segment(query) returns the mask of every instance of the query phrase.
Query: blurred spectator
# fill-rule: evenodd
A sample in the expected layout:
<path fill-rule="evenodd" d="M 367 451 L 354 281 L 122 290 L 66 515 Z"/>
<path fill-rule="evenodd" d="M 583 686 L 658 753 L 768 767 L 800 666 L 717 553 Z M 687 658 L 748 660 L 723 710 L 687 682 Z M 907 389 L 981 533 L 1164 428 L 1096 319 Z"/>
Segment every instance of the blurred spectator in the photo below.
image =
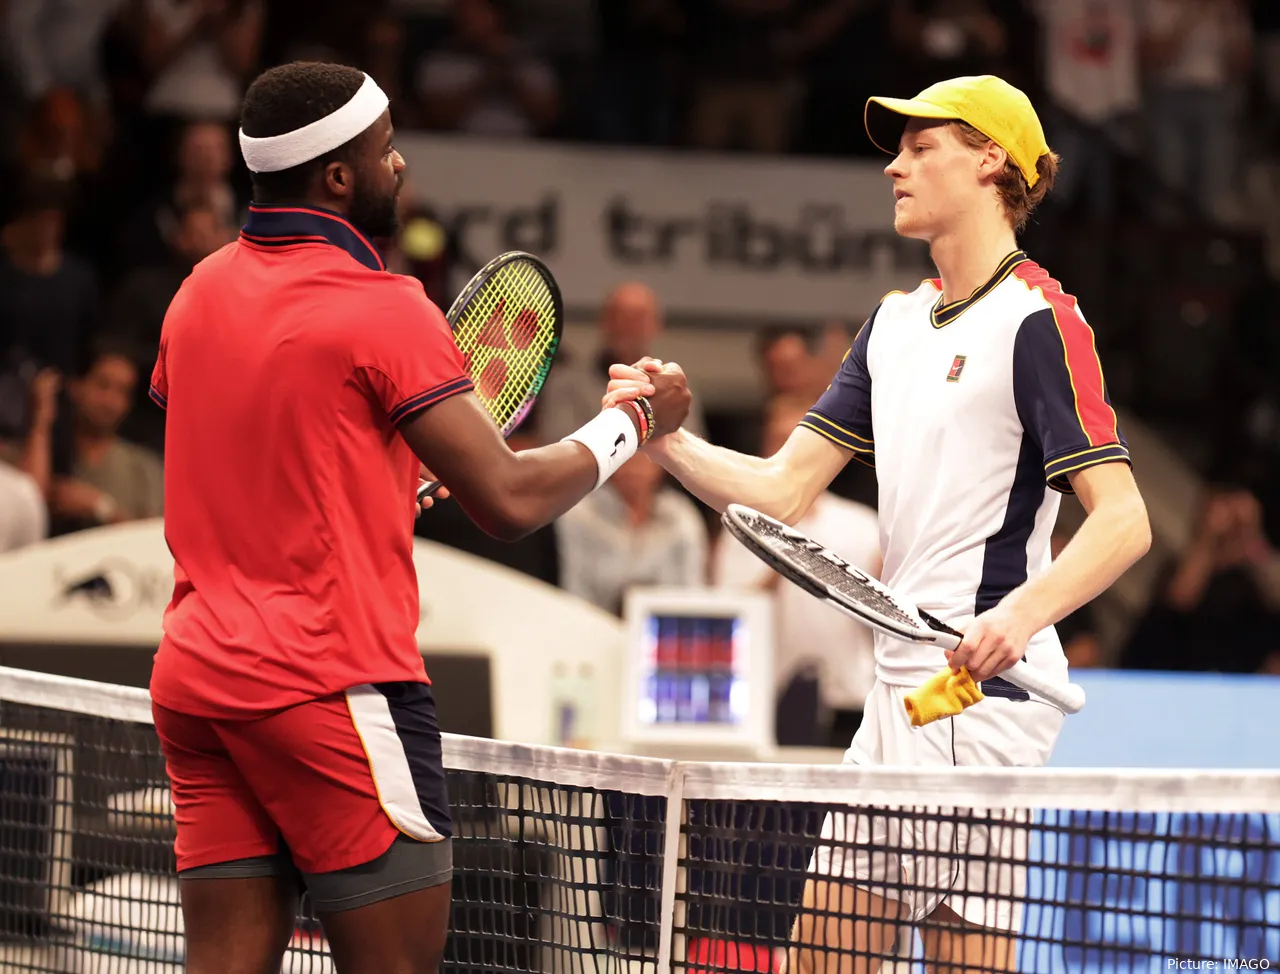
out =
<path fill-rule="evenodd" d="M 1280 657 L 1280 588 L 1277 584 L 1277 555 L 1264 534 L 1261 504 L 1251 493 L 1238 489 L 1212 489 L 1205 495 L 1193 538 L 1169 570 L 1145 616 L 1138 623 L 1120 662 L 1126 668 L 1184 671 L 1256 672 Z"/>
<path fill-rule="evenodd" d="M 443 46 L 425 57 L 417 73 L 416 88 L 422 119 L 429 128 L 494 137 L 530 137 L 548 131 L 558 114 L 558 83 L 549 65 L 523 50 L 509 29 L 503 5 L 497 0 L 454 0 L 454 33 Z"/>
<path fill-rule="evenodd" d="M 859 126 L 842 124 L 852 107 L 862 104 L 869 93 L 885 84 L 881 61 L 889 26 L 888 3 L 884 0 L 813 0 L 796 33 L 796 54 L 802 60 L 805 80 L 805 104 L 801 113 L 804 129 L 801 145 L 804 151 L 827 155 L 870 155 L 879 151 L 869 141 Z"/>
<path fill-rule="evenodd" d="M 779 745 L 847 747 L 860 722 L 866 697 L 875 679 L 874 642 L 870 629 L 836 610 L 816 604 L 808 593 L 785 581 L 729 535 L 721 533 L 713 555 L 711 577 L 716 586 L 760 590 L 773 594 L 775 618 L 774 678 L 780 700 L 776 723 Z M 881 565 L 878 519 L 875 510 L 824 491 L 796 527 L 870 573 L 878 576 Z M 781 396 L 771 399 L 766 412 L 761 456 L 773 456 L 785 443 L 813 402 L 807 397 Z M 797 685 L 816 680 L 821 713 L 789 701 L 806 696 Z"/>
<path fill-rule="evenodd" d="M 1236 164 L 1236 84 L 1250 72 L 1251 42 L 1248 22 L 1239 0 L 1147 0 L 1143 47 L 1155 167 L 1166 186 L 1184 195 L 1202 219 L 1229 219 L 1234 198 L 1230 191 Z"/>
<path fill-rule="evenodd" d="M 767 328 L 760 332 L 757 345 L 758 354 L 765 380 L 765 396 L 783 395 L 804 398 L 811 404 L 821 395 L 838 369 L 851 343 L 850 335 L 843 325 L 833 323 L 820 330 L 802 326 L 781 325 Z"/>
<path fill-rule="evenodd" d="M 540 431 L 550 442 L 561 439 L 600 413 L 603 390 L 608 381 L 608 368 L 615 363 L 631 364 L 654 353 L 654 344 L 665 326 L 657 296 L 650 287 L 638 282 L 619 285 L 606 299 L 599 320 L 600 344 L 592 359 L 578 360 L 562 351 L 548 378 L 546 387 L 538 400 L 541 413 Z M 704 425 L 697 399 L 685 424 L 686 429 L 701 435 Z"/>
<path fill-rule="evenodd" d="M 904 94 L 912 93 L 941 80 L 958 76 L 998 74 L 1013 82 L 1004 63 L 1009 44 L 1006 18 L 998 15 L 989 0 L 894 0 L 890 5 L 890 33 L 904 72 Z"/>
<path fill-rule="evenodd" d="M 102 143 L 82 99 L 72 90 L 59 88 L 46 92 L 32 105 L 22 132 L 19 153 L 24 170 L 36 177 L 70 184 L 80 176 L 97 171 L 101 161 Z"/>
<path fill-rule="evenodd" d="M 241 223 L 241 204 L 229 179 L 234 159 L 230 133 L 224 124 L 209 122 L 192 122 L 179 130 L 175 157 L 176 171 L 173 183 L 140 207 L 132 216 L 124 229 L 121 250 L 127 256 L 128 266 L 166 264 L 179 246 L 177 239 L 181 228 L 181 214 L 192 206 L 212 208 L 219 226 L 238 227 Z"/>
<path fill-rule="evenodd" d="M 26 407 L 23 411 L 26 426 L 21 432 L 5 431 L 0 433 L 0 513 L 0 550 L 18 546 L 19 538 L 26 544 L 45 536 L 47 525 L 46 503 L 52 484 L 54 461 L 54 430 L 61 377 L 55 369 L 42 369 L 24 388 L 11 390 L 26 399 Z M 11 503 L 13 514 L 5 519 L 3 512 Z M 37 499 L 34 503 L 29 500 L 31 494 Z"/>
<path fill-rule="evenodd" d="M 1049 142 L 1063 159 L 1052 197 L 1058 206 L 1070 206 L 1082 191 L 1088 198 L 1087 214 L 1096 223 L 1106 222 L 1115 208 L 1114 144 L 1135 150 L 1130 134 L 1141 105 L 1138 58 L 1139 20 L 1136 0 L 1035 0 L 1044 50 L 1046 89 L 1052 101 L 1047 117 Z"/>
<path fill-rule="evenodd" d="M 404 129 L 416 128 L 420 125 L 414 101 L 405 95 L 403 81 L 403 61 L 406 39 L 402 21 L 389 13 L 383 12 L 373 15 L 365 27 L 358 57 L 355 62 L 370 76 L 389 97 L 394 125 Z"/>
<path fill-rule="evenodd" d="M 63 251 L 63 238 L 68 198 L 66 186 L 46 180 L 31 180 L 21 186 L 14 211 L 0 233 L 0 367 L 19 368 L 22 360 L 40 366 L 55 366 L 65 374 L 72 372 L 79 344 L 90 332 L 98 310 L 96 276 L 90 265 Z"/>
<path fill-rule="evenodd" d="M 178 225 L 171 242 L 167 261 L 138 267 L 126 276 L 110 302 L 106 319 L 106 330 L 119 345 L 121 351 L 128 353 L 139 375 L 149 376 L 157 356 L 162 325 L 169 306 L 181 285 L 196 264 L 234 239 L 234 232 L 215 207 L 196 200 L 177 212 Z M 138 383 L 126 433 L 130 438 L 155 450 L 163 451 L 164 414 L 150 405 L 146 383 Z"/>
<path fill-rule="evenodd" d="M 44 500 L 34 480 L 27 474 L 0 459 L 0 554 L 40 541 L 45 537 L 47 528 L 47 514 Z"/>
<path fill-rule="evenodd" d="M 154 79 L 144 102 L 148 111 L 155 115 L 182 119 L 231 121 L 239 117 L 241 96 L 257 65 L 262 36 L 264 7 L 262 0 L 130 0 L 130 18 L 144 64 Z"/>
<path fill-rule="evenodd" d="M 676 0 L 614 0 L 598 4 L 602 52 L 595 90 L 593 134 L 604 142 L 667 146 L 673 139 L 675 131 L 676 92 L 681 89 L 687 60 L 685 56 L 690 27 L 688 15 Z"/>
<path fill-rule="evenodd" d="M 559 548 L 554 524 L 545 526 L 515 542 L 500 541 L 479 530 L 458 502 L 450 500 L 436 505 L 417 519 L 414 531 L 417 535 L 528 575 L 550 585 L 559 585 L 561 576 Z M 539 445 L 536 433 L 537 406 L 506 442 L 516 453 Z"/>
<path fill-rule="evenodd" d="M 11 376 L 0 375 L 0 401 L 19 396 L 23 426 L 22 430 L 0 429 L 0 552 L 9 551 L 44 539 L 48 531 L 48 515 L 47 500 L 51 489 L 54 461 L 54 433 L 60 377 L 55 369 L 43 369 L 28 382 L 14 383 Z M 11 402 L 1 407 L 8 413 L 14 412 Z"/>
<path fill-rule="evenodd" d="M 162 324 L 169 305 L 182 283 L 196 264 L 234 239 L 234 232 L 215 207 L 199 200 L 193 201 L 177 212 L 177 226 L 170 243 L 168 259 L 162 263 L 138 267 L 126 277 L 112 300 L 107 318 L 107 332 L 146 356 L 146 369 L 154 363 Z"/>
<path fill-rule="evenodd" d="M 694 503 L 681 492 L 667 485 L 665 472 L 644 453 L 639 453 L 615 472 L 605 486 L 591 494 L 555 522 L 562 568 L 561 583 L 564 589 L 615 615 L 621 615 L 625 593 L 633 586 L 700 586 L 705 584 L 707 565 L 707 534 L 705 524 Z"/>
<path fill-rule="evenodd" d="M 26 97 L 33 102 L 55 88 L 68 88 L 100 102 L 105 93 L 100 61 L 100 50 L 104 32 L 124 0 L 6 0 L 0 7 L 0 15 L 5 17 L 7 24 L 8 57 L 14 63 Z"/>
<path fill-rule="evenodd" d="M 67 384 L 73 411 L 75 445 L 72 476 L 54 478 L 50 506 L 56 532 L 163 515 L 163 468 L 160 458 L 151 451 L 123 440 L 117 434 L 132 405 L 139 372 L 126 351 L 109 345 L 96 346 L 87 358 L 85 369 Z"/>
<path fill-rule="evenodd" d="M 695 92 L 690 123 L 691 142 L 695 147 L 712 150 L 741 149 L 764 152 L 780 152 L 788 147 L 801 88 L 789 43 L 800 5 L 798 0 L 710 0 L 705 21 L 697 34 L 701 42 L 695 49 L 695 62 L 699 79 Z"/>

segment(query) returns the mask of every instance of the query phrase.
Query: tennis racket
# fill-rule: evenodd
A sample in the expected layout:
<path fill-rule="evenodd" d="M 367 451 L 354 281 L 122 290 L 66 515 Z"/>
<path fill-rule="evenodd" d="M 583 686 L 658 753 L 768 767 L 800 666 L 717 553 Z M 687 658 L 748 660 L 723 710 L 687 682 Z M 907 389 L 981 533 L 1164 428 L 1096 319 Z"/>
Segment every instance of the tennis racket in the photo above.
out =
<path fill-rule="evenodd" d="M 545 383 L 561 341 L 564 313 L 561 291 L 547 266 L 537 256 L 512 250 L 497 257 L 478 270 L 445 314 L 478 398 L 506 439 L 528 414 Z M 417 493 L 418 503 L 439 491 L 440 481 L 420 483 Z"/>
<path fill-rule="evenodd" d="M 958 648 L 964 635 L 935 618 L 811 538 L 789 526 L 743 505 L 729 505 L 721 522 L 738 541 L 780 575 L 812 595 L 874 629 L 905 640 L 935 645 L 945 650 Z M 1082 710 L 1086 698 L 1080 686 L 1051 680 L 1022 660 L 1000 675 L 1007 680 L 1040 697 L 1068 715 Z"/>

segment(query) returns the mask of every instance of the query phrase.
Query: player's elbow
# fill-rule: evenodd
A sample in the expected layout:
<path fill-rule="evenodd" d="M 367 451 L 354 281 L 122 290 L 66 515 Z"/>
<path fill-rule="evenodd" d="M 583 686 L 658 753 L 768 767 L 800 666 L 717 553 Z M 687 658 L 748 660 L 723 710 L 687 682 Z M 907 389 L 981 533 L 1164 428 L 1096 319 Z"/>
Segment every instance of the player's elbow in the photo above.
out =
<path fill-rule="evenodd" d="M 1130 563 L 1137 562 L 1149 552 L 1152 544 L 1152 532 L 1149 516 L 1145 505 L 1140 496 L 1136 495 L 1124 499 L 1117 513 L 1122 529 L 1118 535 L 1124 539 Z"/>
<path fill-rule="evenodd" d="M 482 512 L 477 512 L 473 519 L 478 527 L 492 537 L 505 543 L 511 543 L 521 540 L 538 529 L 542 525 L 522 511 L 518 505 L 500 503 L 489 506 Z"/>
<path fill-rule="evenodd" d="M 1135 553 L 1135 561 L 1145 556 L 1150 550 L 1153 539 L 1149 516 L 1144 504 L 1139 501 L 1133 522 Z"/>

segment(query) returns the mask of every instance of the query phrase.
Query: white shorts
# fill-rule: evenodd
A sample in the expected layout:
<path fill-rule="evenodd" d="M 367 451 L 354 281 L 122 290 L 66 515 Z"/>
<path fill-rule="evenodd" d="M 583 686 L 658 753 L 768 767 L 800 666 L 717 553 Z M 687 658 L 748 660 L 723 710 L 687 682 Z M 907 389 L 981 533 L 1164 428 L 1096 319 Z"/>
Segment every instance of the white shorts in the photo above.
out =
<path fill-rule="evenodd" d="M 1019 928 L 1025 895 L 1029 810 L 983 810 L 972 815 L 963 808 L 922 808 L 828 813 L 809 872 L 814 875 L 850 882 L 874 894 L 900 901 L 900 920 L 918 923 L 944 904 L 967 922 L 986 928 L 1015 931 Z M 989 696 L 957 717 L 940 720 L 920 728 L 911 727 L 903 702 L 909 688 L 877 683 L 867 699 L 863 721 L 843 761 L 858 765 L 935 766 L 1042 766 L 1049 760 L 1065 716 L 1046 703 Z"/>

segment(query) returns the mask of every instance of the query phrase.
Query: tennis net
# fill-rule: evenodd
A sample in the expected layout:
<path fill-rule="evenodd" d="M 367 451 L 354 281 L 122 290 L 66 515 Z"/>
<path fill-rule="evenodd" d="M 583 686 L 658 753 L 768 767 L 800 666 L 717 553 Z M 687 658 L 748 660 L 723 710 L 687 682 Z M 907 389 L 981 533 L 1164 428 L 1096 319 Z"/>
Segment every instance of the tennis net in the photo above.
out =
<path fill-rule="evenodd" d="M 874 768 L 690 763 L 448 736 L 445 754 L 455 825 L 454 909 L 444 969 L 450 972 L 545 972 L 653 974 L 799 969 L 852 974 L 877 958 L 886 972 L 916 971 L 926 949 L 943 952 L 937 971 L 1010 969 L 1022 972 L 1260 969 L 1280 966 L 1280 775 L 1269 773 Z M 172 852 L 172 809 L 145 691 L 0 668 L 0 971 L 177 974 L 182 968 L 183 938 Z M 939 905 L 968 920 L 1014 927 L 1009 962 L 966 955 L 957 967 L 955 928 L 913 923 L 910 910 L 931 911 Z M 322 932 L 305 901 L 282 969 L 288 973 L 332 971 Z M 858 875 L 857 887 L 822 878 Z"/>

